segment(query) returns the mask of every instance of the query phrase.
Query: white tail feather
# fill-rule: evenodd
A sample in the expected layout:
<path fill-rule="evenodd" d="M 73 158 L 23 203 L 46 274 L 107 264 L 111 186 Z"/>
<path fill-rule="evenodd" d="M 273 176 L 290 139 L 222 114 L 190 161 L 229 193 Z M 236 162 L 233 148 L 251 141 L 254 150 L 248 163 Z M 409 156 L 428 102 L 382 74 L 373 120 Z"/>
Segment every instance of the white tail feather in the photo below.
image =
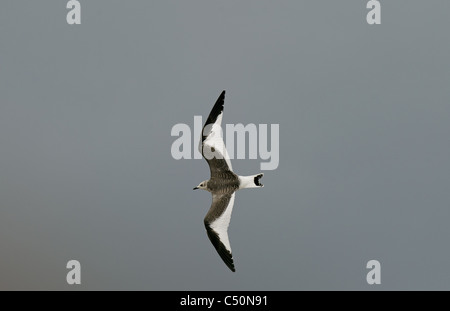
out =
<path fill-rule="evenodd" d="M 239 176 L 240 184 L 239 189 L 251 188 L 255 188 L 264 187 L 259 181 L 261 177 L 265 174 L 261 173 L 260 174 L 248 176 Z"/>

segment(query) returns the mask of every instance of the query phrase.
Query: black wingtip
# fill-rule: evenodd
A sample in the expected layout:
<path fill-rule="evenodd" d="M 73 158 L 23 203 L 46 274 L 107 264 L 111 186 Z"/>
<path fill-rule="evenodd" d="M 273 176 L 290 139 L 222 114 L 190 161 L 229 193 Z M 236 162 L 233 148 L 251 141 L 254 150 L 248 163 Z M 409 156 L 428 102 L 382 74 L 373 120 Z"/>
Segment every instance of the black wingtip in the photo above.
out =
<path fill-rule="evenodd" d="M 217 100 L 212 109 L 205 123 L 205 126 L 209 124 L 217 122 L 216 121 L 218 116 L 222 113 L 224 108 L 225 90 L 220 94 L 220 95 Z M 203 139 L 205 138 L 204 136 Z"/>
<path fill-rule="evenodd" d="M 233 272 L 236 272 L 233 258 L 231 252 L 227 250 L 221 241 L 217 233 L 211 229 L 211 228 L 207 222 L 205 220 L 205 225 L 208 237 L 219 255 L 228 268 Z"/>
<path fill-rule="evenodd" d="M 226 91 L 224 89 L 219 96 L 215 104 L 216 105 L 221 105 L 222 107 L 223 110 L 224 99 L 225 101 L 225 95 Z"/>
<path fill-rule="evenodd" d="M 216 105 L 220 102 L 222 102 L 222 106 L 225 98 L 225 94 L 226 92 L 224 89 L 219 96 L 215 104 Z"/>

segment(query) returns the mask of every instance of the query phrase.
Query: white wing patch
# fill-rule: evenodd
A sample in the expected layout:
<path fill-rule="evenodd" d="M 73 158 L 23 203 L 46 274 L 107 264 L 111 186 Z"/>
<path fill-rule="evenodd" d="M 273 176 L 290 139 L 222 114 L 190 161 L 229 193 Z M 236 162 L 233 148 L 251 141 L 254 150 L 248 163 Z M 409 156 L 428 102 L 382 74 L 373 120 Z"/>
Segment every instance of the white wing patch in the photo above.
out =
<path fill-rule="evenodd" d="M 220 240 L 224 245 L 229 252 L 232 253 L 231 248 L 228 236 L 228 229 L 231 218 L 232 210 L 234 205 L 235 193 L 233 193 L 230 198 L 229 202 L 225 210 L 220 217 L 219 216 L 216 220 L 209 224 L 210 228 L 218 234 Z"/>
<path fill-rule="evenodd" d="M 206 138 L 200 146 L 200 151 L 207 160 L 214 158 L 221 159 L 225 160 L 230 170 L 232 170 L 231 162 L 223 140 L 223 132 L 221 124 L 223 113 L 222 111 L 218 116 L 215 123 L 213 124 L 206 125 L 203 130 L 204 131 L 203 135 L 207 134 Z"/>

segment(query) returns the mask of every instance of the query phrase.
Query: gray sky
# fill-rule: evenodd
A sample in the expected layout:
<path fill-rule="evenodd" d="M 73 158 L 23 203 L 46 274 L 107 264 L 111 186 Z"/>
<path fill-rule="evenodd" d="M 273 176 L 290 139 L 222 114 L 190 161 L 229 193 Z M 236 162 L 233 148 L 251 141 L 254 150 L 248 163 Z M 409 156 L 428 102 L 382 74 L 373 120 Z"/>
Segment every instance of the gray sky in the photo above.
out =
<path fill-rule="evenodd" d="M 6 1 L 0 11 L 0 289 L 71 289 L 220 290 L 375 290 L 450 289 L 448 238 L 450 234 L 450 140 L 450 39 L 449 1 L 382 1 L 381 25 L 369 26 L 366 22 L 366 1 L 142 1 L 82 1 L 80 26 L 67 26 L 65 1 Z M 202 220 L 210 205 L 210 193 L 191 190 L 210 175 L 205 160 L 174 160 L 170 155 L 172 126 L 178 123 L 193 125 L 194 115 L 202 115 L 204 120 L 222 89 L 227 90 L 224 123 L 280 124 L 280 164 L 277 170 L 264 172 L 264 189 L 243 190 L 237 194 L 229 234 L 237 271 L 231 274 L 207 239 Z M 66 285 L 66 262 L 72 259 L 81 261 L 82 285 L 77 287 Z M 366 263 L 373 258 L 381 262 L 381 286 L 368 286 Z M 259 160 L 233 160 L 233 168 L 241 175 L 259 173 Z"/>

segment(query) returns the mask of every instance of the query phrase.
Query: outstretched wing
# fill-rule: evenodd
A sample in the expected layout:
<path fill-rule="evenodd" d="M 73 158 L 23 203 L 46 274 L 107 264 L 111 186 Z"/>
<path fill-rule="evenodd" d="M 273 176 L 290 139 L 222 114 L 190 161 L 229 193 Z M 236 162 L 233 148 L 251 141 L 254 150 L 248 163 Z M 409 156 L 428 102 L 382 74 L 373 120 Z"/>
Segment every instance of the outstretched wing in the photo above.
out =
<path fill-rule="evenodd" d="M 210 167 L 211 176 L 214 176 L 221 172 L 228 171 L 232 171 L 231 162 L 224 143 L 222 135 L 222 129 L 221 125 L 223 114 L 225 94 L 224 90 L 220 95 L 211 111 L 205 124 L 202 130 L 201 142 L 199 146 L 199 150 L 202 155 L 207 161 Z"/>
<path fill-rule="evenodd" d="M 204 222 L 209 239 L 222 259 L 231 271 L 235 272 L 234 262 L 233 260 L 231 248 L 228 236 L 228 228 L 234 203 L 235 193 L 230 193 L 226 194 L 218 195 L 213 194 L 213 199 L 211 207 L 205 217 Z"/>

